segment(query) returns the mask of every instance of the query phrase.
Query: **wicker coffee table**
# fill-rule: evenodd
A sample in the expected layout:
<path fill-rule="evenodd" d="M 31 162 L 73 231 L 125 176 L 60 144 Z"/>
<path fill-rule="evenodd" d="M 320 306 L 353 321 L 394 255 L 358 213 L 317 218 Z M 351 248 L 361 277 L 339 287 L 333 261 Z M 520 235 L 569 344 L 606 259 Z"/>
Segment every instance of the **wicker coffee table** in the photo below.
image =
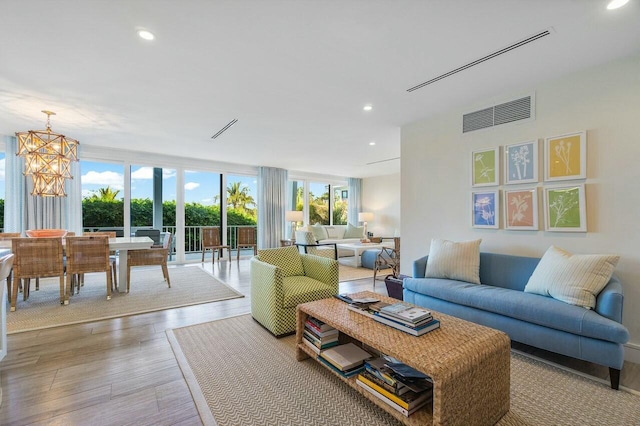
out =
<path fill-rule="evenodd" d="M 433 403 L 408 417 L 404 416 L 356 385 L 355 378 L 340 378 L 371 401 L 385 410 L 405 424 L 462 425 L 494 425 L 510 408 L 510 340 L 505 333 L 437 312 L 432 313 L 441 322 L 441 328 L 418 338 L 377 322 L 366 316 L 347 309 L 347 304 L 335 298 L 330 298 L 299 305 L 297 311 L 297 359 L 301 361 L 310 357 L 316 359 L 316 355 L 302 342 L 304 326 L 307 316 L 315 317 L 339 330 L 341 342 L 361 342 L 401 361 L 430 376 L 433 381 Z M 360 292 L 357 297 L 375 297 L 389 303 L 398 301 L 372 292 Z"/>

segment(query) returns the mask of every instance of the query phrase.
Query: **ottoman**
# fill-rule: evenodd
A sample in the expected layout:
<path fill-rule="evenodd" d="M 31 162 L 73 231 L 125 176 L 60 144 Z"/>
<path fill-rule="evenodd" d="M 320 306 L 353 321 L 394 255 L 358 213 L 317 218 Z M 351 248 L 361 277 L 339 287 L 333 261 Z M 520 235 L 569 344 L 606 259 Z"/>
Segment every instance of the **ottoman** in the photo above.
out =
<path fill-rule="evenodd" d="M 372 249 L 364 251 L 361 255 L 361 267 L 370 269 L 374 269 L 376 260 L 378 255 L 381 251 L 380 249 Z M 385 257 L 389 257 L 386 254 Z"/>

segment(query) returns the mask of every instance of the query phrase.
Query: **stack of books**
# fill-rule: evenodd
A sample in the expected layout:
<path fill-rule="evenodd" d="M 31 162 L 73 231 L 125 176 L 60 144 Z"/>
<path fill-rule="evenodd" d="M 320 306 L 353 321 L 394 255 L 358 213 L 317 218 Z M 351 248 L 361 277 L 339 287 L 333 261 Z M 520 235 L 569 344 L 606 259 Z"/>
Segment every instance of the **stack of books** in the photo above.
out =
<path fill-rule="evenodd" d="M 402 414 L 408 416 L 426 405 L 431 401 L 433 393 L 432 384 L 428 377 L 422 373 L 404 364 L 387 362 L 384 358 L 376 358 L 365 363 L 365 370 L 357 376 L 356 383 L 361 387 Z"/>
<path fill-rule="evenodd" d="M 311 316 L 307 318 L 303 335 L 303 341 L 311 350 L 317 354 L 319 354 L 326 349 L 338 345 L 339 331 L 331 326 Z"/>
<path fill-rule="evenodd" d="M 364 361 L 371 358 L 371 354 L 353 343 L 347 343 L 324 350 L 320 353 L 318 359 L 334 371 L 344 377 L 350 377 L 355 375 L 364 370 Z"/>
<path fill-rule="evenodd" d="M 404 303 L 396 303 L 394 304 L 380 307 L 373 315 L 373 319 L 379 322 L 390 326 L 415 336 L 420 336 L 440 327 L 440 322 L 433 318 L 429 310 Z"/>

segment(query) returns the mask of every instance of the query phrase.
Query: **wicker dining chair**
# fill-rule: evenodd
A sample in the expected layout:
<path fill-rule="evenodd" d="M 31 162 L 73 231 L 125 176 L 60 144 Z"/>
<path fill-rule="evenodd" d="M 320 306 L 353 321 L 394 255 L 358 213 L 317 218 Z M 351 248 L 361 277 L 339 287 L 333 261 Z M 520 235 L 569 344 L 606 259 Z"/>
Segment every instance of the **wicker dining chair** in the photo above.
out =
<path fill-rule="evenodd" d="M 254 255 L 258 255 L 257 254 L 256 229 L 252 227 L 239 227 L 237 237 L 237 260 L 239 263 L 241 248 L 253 248 Z"/>
<path fill-rule="evenodd" d="M 114 290 L 118 287 L 117 276 L 117 268 L 116 270 L 117 262 L 117 256 L 115 250 L 110 250 L 110 254 L 109 259 L 111 263 L 112 273 L 112 289 Z M 85 236 L 106 236 L 109 238 L 116 238 L 116 231 L 99 231 L 95 232 L 86 232 L 82 234 Z M 83 278 L 81 275 L 81 282 L 83 282 Z"/>
<path fill-rule="evenodd" d="M 15 256 L 13 272 L 13 283 L 11 303 L 11 311 L 16 311 L 16 306 L 18 289 L 18 285 L 23 279 L 27 281 L 23 284 L 23 297 L 26 302 L 29 296 L 29 281 L 31 278 L 52 277 L 59 277 L 60 289 L 60 303 L 65 305 L 70 302 L 65 296 L 63 253 L 62 238 L 53 238 L 16 238 L 12 239 L 12 251 Z"/>
<path fill-rule="evenodd" d="M 169 288 L 171 287 L 169 273 L 168 274 L 167 261 L 171 244 L 172 234 L 167 232 L 164 239 L 162 247 L 153 247 L 149 249 L 131 250 L 127 251 L 127 294 L 130 290 L 130 275 L 131 267 L 140 266 L 148 266 L 157 265 L 162 267 L 163 274 L 164 278 L 167 282 Z"/>
<path fill-rule="evenodd" d="M 79 293 L 81 285 L 80 277 L 86 273 L 97 272 L 106 272 L 107 300 L 111 300 L 112 284 L 112 269 L 110 260 L 109 241 L 109 237 L 105 235 L 97 235 L 95 236 L 66 237 L 66 275 L 67 273 L 66 284 L 67 298 L 76 291 Z"/>
<path fill-rule="evenodd" d="M 223 245 L 221 241 L 220 227 L 203 227 L 202 230 L 201 246 L 202 252 L 202 262 L 204 262 L 205 252 L 207 250 L 212 250 L 212 264 L 215 260 L 215 253 L 218 252 L 218 261 L 223 257 L 223 250 L 227 249 L 229 260 L 231 262 L 231 251 L 229 245 Z"/>

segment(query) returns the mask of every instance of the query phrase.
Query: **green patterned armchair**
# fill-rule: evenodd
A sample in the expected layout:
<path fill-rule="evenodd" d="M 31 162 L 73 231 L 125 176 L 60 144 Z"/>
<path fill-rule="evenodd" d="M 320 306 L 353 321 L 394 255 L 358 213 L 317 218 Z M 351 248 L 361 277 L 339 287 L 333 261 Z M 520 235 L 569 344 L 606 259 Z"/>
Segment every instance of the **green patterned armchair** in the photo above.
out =
<path fill-rule="evenodd" d="M 275 335 L 280 336 L 294 332 L 296 327 L 296 308 L 299 304 L 330 297 L 338 294 L 339 272 L 337 260 L 310 255 L 300 254 L 296 246 L 290 246 L 281 248 L 259 250 L 257 255 L 251 259 L 251 311 L 253 318 Z"/>

